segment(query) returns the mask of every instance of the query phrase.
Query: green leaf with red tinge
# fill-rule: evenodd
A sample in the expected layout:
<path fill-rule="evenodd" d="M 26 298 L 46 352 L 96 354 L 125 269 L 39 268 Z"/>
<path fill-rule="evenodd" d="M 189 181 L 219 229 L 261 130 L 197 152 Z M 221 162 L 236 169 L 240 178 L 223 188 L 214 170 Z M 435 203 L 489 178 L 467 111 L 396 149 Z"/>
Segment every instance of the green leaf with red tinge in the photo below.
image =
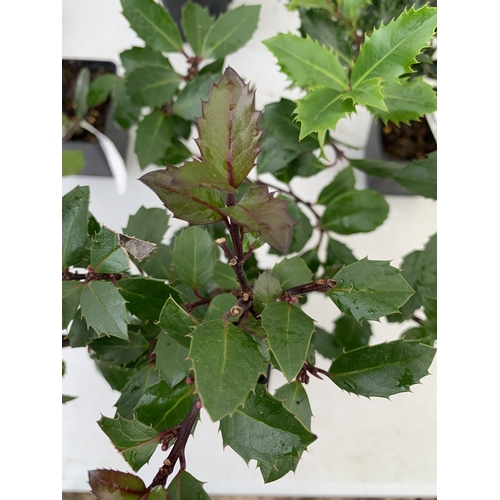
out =
<path fill-rule="evenodd" d="M 286 206 L 288 202 L 274 197 L 274 193 L 269 194 L 267 185 L 248 190 L 236 206 L 226 207 L 223 212 L 234 221 L 244 226 L 250 231 L 254 231 L 259 232 L 261 238 L 273 247 L 283 253 L 287 253 L 292 237 L 292 228 L 296 223 L 287 211 Z"/>
<path fill-rule="evenodd" d="M 90 486 L 92 493 L 96 496 L 98 500 L 140 500 L 147 491 L 147 489 L 142 479 L 132 474 L 113 470 L 103 469 L 96 469 L 88 472 Z"/>
<path fill-rule="evenodd" d="M 176 175 L 179 169 L 170 165 L 164 170 L 158 170 L 147 173 L 139 179 L 142 182 L 155 192 L 167 208 L 172 211 L 175 217 L 186 221 L 192 224 L 208 224 L 219 221 L 223 219 L 223 214 L 220 209 L 224 207 L 224 201 L 219 191 L 215 189 L 195 187 L 184 187 L 176 185 L 172 182 Z"/>
<path fill-rule="evenodd" d="M 135 472 L 148 462 L 159 444 L 160 433 L 151 427 L 142 423 L 135 419 L 130 420 L 119 417 L 114 419 L 102 416 L 97 423 L 103 431 L 109 438 Z"/>
<path fill-rule="evenodd" d="M 190 474 L 182 469 L 170 483 L 167 489 L 169 500 L 210 500 L 210 498 L 203 488 L 203 483 L 199 481 Z"/>
<path fill-rule="evenodd" d="M 249 393 L 255 386 L 260 374 L 264 373 L 263 359 L 259 351 L 258 345 L 248 334 L 228 321 L 220 320 L 212 320 L 201 323 L 191 334 L 191 343 L 189 357 L 192 361 L 195 374 L 196 387 L 204 407 L 214 422 L 226 416 L 233 413 L 238 406 L 244 403 Z"/>
<path fill-rule="evenodd" d="M 259 150 L 258 145 L 263 132 L 259 128 L 260 112 L 255 111 L 255 95 L 232 68 L 228 67 L 225 71 L 219 83 L 212 86 L 208 101 L 202 103 L 203 117 L 196 120 L 199 132 L 199 137 L 197 141 L 201 154 L 201 161 L 196 161 L 184 164 L 177 173 L 172 185 L 184 187 L 212 187 L 232 192 L 242 183 L 254 166 Z"/>

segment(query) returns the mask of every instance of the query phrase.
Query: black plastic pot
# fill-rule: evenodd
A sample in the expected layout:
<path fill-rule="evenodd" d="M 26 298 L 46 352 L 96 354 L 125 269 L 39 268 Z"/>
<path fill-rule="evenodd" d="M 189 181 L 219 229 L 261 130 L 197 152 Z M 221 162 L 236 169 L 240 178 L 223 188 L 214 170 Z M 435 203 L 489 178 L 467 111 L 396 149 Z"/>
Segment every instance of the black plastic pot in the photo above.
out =
<path fill-rule="evenodd" d="M 83 151 L 85 159 L 85 165 L 78 175 L 107 176 L 113 176 L 103 151 L 95 136 L 88 132 L 83 137 L 75 136 L 69 140 L 63 143 L 63 149 L 74 149 Z M 114 104 L 112 98 L 108 98 L 108 100 L 100 105 L 95 107 L 104 117 L 104 125 L 102 133 L 108 137 L 115 145 L 122 158 L 125 158 L 129 137 L 128 132 L 117 127 L 113 122 L 113 114 Z M 108 73 L 116 74 L 116 66 L 113 62 L 104 61 L 76 60 L 62 59 L 63 77 L 65 71 L 74 73 L 74 71 L 86 67 L 90 70 L 91 74 L 94 78 L 98 75 Z M 63 85 L 63 100 L 65 93 L 65 89 Z M 74 81 L 72 84 L 74 89 Z"/>
<path fill-rule="evenodd" d="M 218 16 L 226 11 L 231 0 L 191 0 L 204 7 L 208 7 L 209 11 L 212 16 Z M 168 10 L 172 17 L 174 21 L 178 24 L 180 23 L 182 7 L 186 4 L 188 0 L 162 0 L 164 7 Z"/>
<path fill-rule="evenodd" d="M 365 152 L 366 159 L 396 162 L 400 163 L 404 163 L 390 158 L 384 154 L 382 142 L 382 129 L 383 123 L 379 120 L 374 120 L 370 132 Z M 367 183 L 369 188 L 385 195 L 402 195 L 413 196 L 408 191 L 395 181 L 392 179 L 384 179 L 368 175 Z"/>

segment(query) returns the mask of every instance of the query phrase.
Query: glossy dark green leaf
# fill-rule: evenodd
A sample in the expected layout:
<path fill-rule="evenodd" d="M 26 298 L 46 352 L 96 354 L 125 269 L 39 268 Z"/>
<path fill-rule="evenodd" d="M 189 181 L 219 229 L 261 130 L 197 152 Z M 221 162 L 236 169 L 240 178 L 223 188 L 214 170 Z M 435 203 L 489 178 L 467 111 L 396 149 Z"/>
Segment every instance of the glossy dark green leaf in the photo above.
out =
<path fill-rule="evenodd" d="M 149 346 L 148 342 L 141 333 L 134 331 L 129 326 L 129 340 L 124 340 L 113 337 L 104 337 L 93 340 L 89 345 L 92 350 L 96 353 L 101 361 L 108 362 L 112 362 L 119 365 L 124 365 L 138 358 L 148 350 Z"/>
<path fill-rule="evenodd" d="M 155 192 L 167 208 L 172 211 L 175 217 L 186 221 L 192 224 L 208 224 L 222 220 L 224 216 L 220 209 L 224 207 L 224 201 L 220 192 L 216 189 L 204 188 L 187 188 L 174 185 L 172 182 L 176 175 L 178 168 L 169 165 L 165 170 L 158 170 L 147 173 L 139 179 L 142 182 Z"/>
<path fill-rule="evenodd" d="M 170 500 L 167 490 L 162 486 L 158 485 L 151 489 L 149 493 L 148 500 Z"/>
<path fill-rule="evenodd" d="M 286 167 L 296 158 L 297 154 L 295 151 L 285 149 L 281 146 L 280 142 L 273 138 L 266 129 L 260 145 L 262 149 L 257 158 L 257 169 L 258 173 L 273 173 Z"/>
<path fill-rule="evenodd" d="M 76 397 L 78 396 L 72 396 L 63 394 L 62 397 L 62 404 L 65 404 L 78 398 Z"/>
<path fill-rule="evenodd" d="M 272 273 L 278 276 L 283 290 L 307 283 L 312 280 L 312 274 L 302 258 L 298 256 L 290 258 L 285 258 L 273 266 Z"/>
<path fill-rule="evenodd" d="M 421 251 L 414 251 L 406 255 L 401 266 L 401 273 L 410 286 L 415 290 L 417 287 L 417 280 L 419 272 L 419 263 L 418 263 Z M 386 316 L 389 322 L 402 322 L 411 318 L 414 312 L 422 306 L 421 296 L 417 292 L 400 308 L 400 312 Z"/>
<path fill-rule="evenodd" d="M 132 474 L 113 470 L 102 469 L 88 471 L 89 483 L 92 493 L 96 496 L 98 500 L 140 500 L 147 491 L 147 489 L 142 479 Z"/>
<path fill-rule="evenodd" d="M 274 392 L 274 397 L 283 401 L 283 405 L 289 410 L 296 415 L 299 420 L 310 430 L 312 413 L 306 391 L 300 382 L 295 381 L 280 387 Z M 300 460 L 301 454 L 292 452 L 289 457 L 285 457 L 277 458 L 275 462 L 271 464 L 261 461 L 257 464 L 261 471 L 265 484 L 279 479 L 291 471 L 295 471 Z"/>
<path fill-rule="evenodd" d="M 367 189 L 365 190 L 351 190 L 333 199 L 327 207 L 321 219 L 321 227 L 327 230 L 331 230 L 343 235 L 372 231 L 381 225 L 387 217 L 389 210 L 389 205 L 383 196 L 377 192 L 372 190 Z"/>
<path fill-rule="evenodd" d="M 123 14 L 129 22 L 131 27 L 146 43 L 150 48 L 160 52 L 182 52 L 182 39 L 179 31 L 169 12 L 164 8 L 152 0 L 121 0 L 123 10 Z"/>
<path fill-rule="evenodd" d="M 94 280 L 86 284 L 82 292 L 81 299 L 81 311 L 86 323 L 96 331 L 100 335 L 113 336 L 128 340 L 127 323 L 127 319 L 125 301 L 115 286 L 109 282 L 99 281 Z"/>
<path fill-rule="evenodd" d="M 117 414 L 124 418 L 129 419 L 133 418 L 134 414 L 134 409 L 141 398 L 146 388 L 157 383 L 159 379 L 153 364 L 148 364 L 135 373 L 131 377 L 121 391 L 121 395 L 115 404 Z"/>
<path fill-rule="evenodd" d="M 328 240 L 327 251 L 327 257 L 325 263 L 325 277 L 329 278 L 333 278 L 338 271 L 345 265 L 351 264 L 357 261 L 356 257 L 353 255 L 351 250 L 344 244 L 330 237 Z"/>
<path fill-rule="evenodd" d="M 395 172 L 391 177 L 413 194 L 419 195 L 436 200 L 437 198 L 437 152 L 431 152 L 425 160 L 415 160 L 410 163 L 404 168 Z"/>
<path fill-rule="evenodd" d="M 119 280 L 117 284 L 119 292 L 127 302 L 127 307 L 130 312 L 139 318 L 145 321 L 157 321 L 165 303 L 170 297 L 180 302 L 180 295 L 175 289 L 168 285 L 162 280 L 150 278 L 145 278 L 136 276 Z"/>
<path fill-rule="evenodd" d="M 302 33 L 308 35 L 317 42 L 334 50 L 343 66 L 350 65 L 353 59 L 352 46 L 349 33 L 347 31 L 347 27 L 340 19 L 333 19 L 330 13 L 323 10 L 313 8 L 311 9 L 300 9 L 301 29 Z"/>
<path fill-rule="evenodd" d="M 251 458 L 273 464 L 278 457 L 289 456 L 294 453 L 302 451 L 317 438 L 311 433 L 297 417 L 286 408 L 280 400 L 270 395 L 263 386 L 257 386 L 254 393 L 250 394 L 246 400 L 244 406 L 240 406 L 231 417 L 227 416 L 221 421 L 220 426 L 224 446 L 228 445 L 248 463 Z"/>
<path fill-rule="evenodd" d="M 143 169 L 152 164 L 159 164 L 165 154 L 167 149 L 172 143 L 172 128 L 168 117 L 161 110 L 154 110 L 148 115 L 144 117 L 138 125 L 135 146 L 135 152 L 139 160 L 140 167 Z"/>
<path fill-rule="evenodd" d="M 141 105 L 153 108 L 160 108 L 169 102 L 174 95 L 180 82 L 182 81 L 182 77 L 172 70 L 160 67 L 148 66 L 142 66 L 132 70 L 127 76 L 126 87 L 131 100 Z"/>
<path fill-rule="evenodd" d="M 122 391 L 128 382 L 135 373 L 137 373 L 137 369 L 119 366 L 106 362 L 102 362 L 96 359 L 94 359 L 95 366 L 112 389 L 118 391 Z"/>
<path fill-rule="evenodd" d="M 265 106 L 262 118 L 262 127 L 267 129 L 266 133 L 276 141 L 281 149 L 293 151 L 297 154 L 301 153 L 310 152 L 319 148 L 319 144 L 316 138 L 312 136 L 307 137 L 299 142 L 300 126 L 294 119 L 293 114 L 297 105 L 292 101 L 288 99 L 281 98 L 279 102 L 270 103 Z"/>
<path fill-rule="evenodd" d="M 142 468 L 150 459 L 159 444 L 160 436 L 159 432 L 151 427 L 140 422 L 135 419 L 130 420 L 119 417 L 115 419 L 102 416 L 97 423 L 103 431 L 109 438 L 115 447 L 123 456 L 135 472 Z"/>
<path fill-rule="evenodd" d="M 90 85 L 90 86 L 87 98 L 87 102 L 89 106 L 96 106 L 106 101 L 111 93 L 114 89 L 118 78 L 115 74 L 104 74 L 97 77 Z"/>
<path fill-rule="evenodd" d="M 435 333 L 437 328 L 437 234 L 433 234 L 420 254 L 418 261 L 418 275 L 416 283 L 416 292 L 420 295 L 426 316 L 427 316 L 426 327 Z"/>
<path fill-rule="evenodd" d="M 341 354 L 343 350 L 348 351 L 368 345 L 372 332 L 371 327 L 368 321 L 364 321 L 361 323 L 349 316 L 342 316 L 336 320 L 334 330 L 332 336 L 333 343 L 335 348 L 334 358 Z"/>
<path fill-rule="evenodd" d="M 151 277 L 158 279 L 162 279 L 170 281 L 174 281 L 175 277 L 173 270 L 171 253 L 173 248 L 169 245 L 160 244 L 152 256 L 147 259 L 141 266 L 143 270 Z"/>
<path fill-rule="evenodd" d="M 218 77 L 222 74 L 224 67 L 224 58 L 222 58 L 214 61 L 205 65 L 201 68 L 199 72 L 199 76 L 202 76 L 210 74 L 215 75 L 219 75 L 216 77 Z"/>
<path fill-rule="evenodd" d="M 297 381 L 293 381 L 276 389 L 274 393 L 274 397 L 283 401 L 283 405 L 291 412 L 296 415 L 299 420 L 304 424 L 307 429 L 311 429 L 311 424 L 312 412 L 307 394 L 303 385 Z"/>
<path fill-rule="evenodd" d="M 301 153 L 284 169 L 274 173 L 275 177 L 283 182 L 288 183 L 295 177 L 310 177 L 317 174 L 324 169 L 323 165 L 316 157 L 313 153 Z"/>
<path fill-rule="evenodd" d="M 327 359 L 332 359 L 336 357 L 339 353 L 339 349 L 335 342 L 332 334 L 327 332 L 322 327 L 315 326 L 315 330 L 313 334 L 312 340 L 312 344 L 317 352 Z"/>
<path fill-rule="evenodd" d="M 62 149 L 62 176 L 77 175 L 85 165 L 85 158 L 82 150 L 74 150 Z"/>
<path fill-rule="evenodd" d="M 198 56 L 202 56 L 204 41 L 208 33 L 214 22 L 214 19 L 212 18 L 208 9 L 194 2 L 187 2 L 182 10 L 181 17 L 181 23 L 185 36 L 193 51 Z"/>
<path fill-rule="evenodd" d="M 219 261 L 217 261 L 214 268 L 214 273 L 212 277 L 212 281 L 217 284 L 221 288 L 227 290 L 237 289 L 239 286 L 236 280 L 235 274 L 233 268 L 227 264 Z"/>
<path fill-rule="evenodd" d="M 355 188 L 355 179 L 352 167 L 346 167 L 338 173 L 332 182 L 323 188 L 318 198 L 317 204 L 328 205 L 337 197 Z"/>
<path fill-rule="evenodd" d="M 337 56 L 329 48 L 322 46 L 309 37 L 303 38 L 290 33 L 284 34 L 280 33 L 274 37 L 263 41 L 264 45 L 270 50 L 277 59 L 282 71 L 298 86 L 308 89 L 312 88 L 323 87 L 339 91 L 347 90 L 348 84 L 347 74 Z"/>
<path fill-rule="evenodd" d="M 103 273 L 120 273 L 130 268 L 130 262 L 127 253 L 120 244 L 117 233 L 105 227 L 103 227 L 99 233 L 94 237 L 91 250 L 91 263 L 92 267 L 96 272 Z"/>
<path fill-rule="evenodd" d="M 135 412 L 138 420 L 148 425 L 152 425 L 157 431 L 163 431 L 171 428 L 181 423 L 188 414 L 196 399 L 194 392 L 194 385 L 188 385 L 184 380 L 172 388 L 164 381 L 159 382 L 146 388 L 135 408 Z"/>
<path fill-rule="evenodd" d="M 87 346 L 90 341 L 98 337 L 98 335 L 93 328 L 90 328 L 82 317 L 78 313 L 74 318 L 67 336 L 70 342 L 70 346 L 73 348 L 78 347 L 83 347 Z"/>
<path fill-rule="evenodd" d="M 146 208 L 142 205 L 135 214 L 129 216 L 127 226 L 123 229 L 123 233 L 152 243 L 160 244 L 169 226 L 169 215 L 164 209 L 156 208 Z"/>
<path fill-rule="evenodd" d="M 296 222 L 290 215 L 286 208 L 288 201 L 283 200 L 278 198 L 274 198 L 274 193 L 269 194 L 267 186 L 261 186 L 251 189 L 245 193 L 237 205 L 228 207 L 221 210 L 234 221 L 244 226 L 250 231 L 258 232 L 261 238 L 277 250 L 285 254 L 287 253 L 292 239 L 292 229 Z"/>
<path fill-rule="evenodd" d="M 158 67 L 173 70 L 169 60 L 159 52 L 155 51 L 148 47 L 133 47 L 121 53 L 120 54 L 120 59 L 124 68 L 128 72 L 140 67 L 147 66 Z"/>
<path fill-rule="evenodd" d="M 80 303 L 80 299 L 84 284 L 76 281 L 62 281 L 62 329 L 66 329 L 76 314 Z"/>
<path fill-rule="evenodd" d="M 86 246 L 88 238 L 87 226 L 88 222 L 88 210 L 90 199 L 90 191 L 88 186 L 78 186 L 62 197 L 62 266 L 66 269 L 75 264 L 87 253 Z"/>
<path fill-rule="evenodd" d="M 74 97 L 74 101 L 76 104 L 76 108 L 75 113 L 78 118 L 83 118 L 86 114 L 88 110 L 88 105 L 87 100 L 90 83 L 90 71 L 87 67 L 83 67 L 78 73 L 76 82 L 75 86 Z"/>
<path fill-rule="evenodd" d="M 230 311 L 233 306 L 237 304 L 237 298 L 232 294 L 228 293 L 224 293 L 216 296 L 212 299 L 204 317 L 204 321 L 217 320 L 221 319 L 224 314 Z"/>
<path fill-rule="evenodd" d="M 216 260 L 216 245 L 206 230 L 205 231 L 197 227 L 193 226 L 185 229 L 176 237 L 172 254 L 172 258 L 174 270 L 181 282 L 193 289 L 199 290 L 212 276 Z"/>
<path fill-rule="evenodd" d="M 262 272 L 256 280 L 253 288 L 254 300 L 254 306 L 257 313 L 260 314 L 268 304 L 275 302 L 277 298 L 282 295 L 282 289 L 279 278 L 277 275 L 270 271 L 267 270 Z"/>
<path fill-rule="evenodd" d="M 327 294 L 342 312 L 352 317 L 358 321 L 369 320 L 376 320 L 383 316 L 396 312 L 411 296 L 414 292 L 402 276 L 399 269 L 390 266 L 389 261 L 371 261 L 365 258 L 341 269 L 335 276 L 338 285 Z"/>
<path fill-rule="evenodd" d="M 114 93 L 115 108 L 113 115 L 114 120 L 122 129 L 127 130 L 134 124 L 138 122 L 141 114 L 141 107 L 139 104 L 132 102 L 127 92 L 126 85 L 126 78 L 120 78 L 116 83 Z"/>
<path fill-rule="evenodd" d="M 398 340 L 372 346 L 365 346 L 342 354 L 333 361 L 329 369 L 329 375 L 333 382 L 342 389 L 359 396 L 372 397 L 389 397 L 394 394 L 410 391 L 410 386 L 419 383 L 420 379 L 429 374 L 428 370 L 435 355 L 435 349 L 415 341 Z"/>
<path fill-rule="evenodd" d="M 203 48 L 203 56 L 218 59 L 223 58 L 229 54 L 235 52 L 246 44 L 251 38 L 257 27 L 260 9 L 260 5 L 242 5 L 234 9 L 229 10 L 218 18 L 208 31 Z"/>
<path fill-rule="evenodd" d="M 163 332 L 159 335 L 154 352 L 156 356 L 155 361 L 158 372 L 161 378 L 171 387 L 173 387 L 185 379 L 190 369 L 191 364 L 187 359 L 189 350 L 185 347 L 177 342 L 172 336 L 165 332 Z"/>
<path fill-rule="evenodd" d="M 249 393 L 255 386 L 260 374 L 264 373 L 263 360 L 257 344 L 248 334 L 231 323 L 223 320 L 211 320 L 199 325 L 191 334 L 191 344 L 189 356 L 193 363 L 197 390 L 204 407 L 214 422 L 232 413 L 239 405 L 244 403 Z"/>
<path fill-rule="evenodd" d="M 362 159 L 349 159 L 350 165 L 360 170 L 369 175 L 372 175 L 381 178 L 386 178 L 391 177 L 396 172 L 404 168 L 405 164 L 401 162 L 394 162 L 378 160 Z"/>
<path fill-rule="evenodd" d="M 164 305 L 159 318 L 158 325 L 167 332 L 170 336 L 184 347 L 189 348 L 190 344 L 190 338 L 185 336 L 191 333 L 193 327 L 198 326 L 198 321 L 196 320 L 180 307 L 173 298 L 169 298 Z"/>
<path fill-rule="evenodd" d="M 220 81 L 212 87 L 208 101 L 202 103 L 203 117 L 196 120 L 199 132 L 197 142 L 201 155 L 201 162 L 197 161 L 186 163 L 177 172 L 174 182 L 182 187 L 211 187 L 233 192 L 245 179 L 254 166 L 257 155 L 260 151 L 258 147 L 262 133 L 259 129 L 260 112 L 255 111 L 254 94 L 233 69 L 227 67 Z"/>
<path fill-rule="evenodd" d="M 213 82 L 217 75 L 209 75 L 198 77 L 188 82 L 185 87 L 181 90 L 172 108 L 173 112 L 187 120 L 193 120 L 195 117 L 198 118 L 202 116 L 202 102 L 207 100 Z M 195 4 L 187 4 L 190 5 L 197 5 Z"/>
<path fill-rule="evenodd" d="M 291 216 L 296 222 L 292 229 L 292 240 L 289 248 L 288 253 L 300 252 L 311 238 L 313 232 L 313 228 L 308 217 L 294 201 L 289 201 L 286 207 L 287 210 Z"/>
<path fill-rule="evenodd" d="M 404 331 L 403 331 L 399 337 L 407 341 L 413 340 L 417 340 L 421 343 L 428 345 L 432 347 L 436 339 L 436 333 L 430 330 L 424 326 L 414 327 Z"/>
<path fill-rule="evenodd" d="M 182 470 L 176 475 L 170 483 L 167 489 L 169 500 L 210 500 L 210 498 L 204 490 L 203 487 L 203 483 L 199 481 L 186 471 Z"/>
<path fill-rule="evenodd" d="M 312 319 L 296 306 L 285 302 L 274 302 L 267 305 L 261 314 L 262 320 L 262 324 L 268 336 L 268 340 L 269 346 L 275 357 L 285 377 L 290 381 L 295 378 L 305 362 L 314 329 L 314 323 Z"/>

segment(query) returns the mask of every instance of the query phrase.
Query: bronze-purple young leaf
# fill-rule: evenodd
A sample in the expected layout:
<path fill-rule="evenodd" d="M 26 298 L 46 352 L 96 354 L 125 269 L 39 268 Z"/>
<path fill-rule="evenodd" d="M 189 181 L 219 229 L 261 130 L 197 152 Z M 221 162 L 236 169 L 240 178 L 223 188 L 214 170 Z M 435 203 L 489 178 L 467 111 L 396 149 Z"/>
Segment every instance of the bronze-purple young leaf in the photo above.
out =
<path fill-rule="evenodd" d="M 224 201 L 221 194 L 214 189 L 197 187 L 187 187 L 176 185 L 172 185 L 172 180 L 178 171 L 178 168 L 168 165 L 165 170 L 155 170 L 144 175 L 139 179 L 154 191 L 167 208 L 172 211 L 175 217 L 186 221 L 192 224 L 208 224 L 222 220 L 223 214 L 219 209 L 224 206 Z"/>
<path fill-rule="evenodd" d="M 267 186 L 259 186 L 246 192 L 237 205 L 224 208 L 222 211 L 234 221 L 244 226 L 250 231 L 258 231 L 262 239 L 276 249 L 283 253 L 287 252 L 291 242 L 292 234 L 292 228 L 296 222 L 286 210 L 287 201 L 282 199 L 274 198 L 274 193 L 269 193 Z"/>
<path fill-rule="evenodd" d="M 201 152 L 200 160 L 184 164 L 178 171 L 173 184 L 178 186 L 205 187 L 211 187 L 233 192 L 242 183 L 254 166 L 256 158 L 260 150 L 258 146 L 263 132 L 259 128 L 260 112 L 255 111 L 255 95 L 232 68 L 228 67 L 218 84 L 213 84 L 207 101 L 202 101 L 202 117 L 196 120 L 199 133 L 199 137 L 196 141 Z"/>

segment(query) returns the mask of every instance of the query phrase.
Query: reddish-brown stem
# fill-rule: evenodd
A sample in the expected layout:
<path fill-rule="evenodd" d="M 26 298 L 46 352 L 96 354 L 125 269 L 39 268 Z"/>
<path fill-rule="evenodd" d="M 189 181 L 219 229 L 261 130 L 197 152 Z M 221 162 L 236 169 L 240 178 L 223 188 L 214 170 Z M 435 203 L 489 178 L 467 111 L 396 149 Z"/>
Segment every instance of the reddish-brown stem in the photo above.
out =
<path fill-rule="evenodd" d="M 198 398 L 193 405 L 189 413 L 182 423 L 178 428 L 176 439 L 175 443 L 170 453 L 164 463 L 147 489 L 148 492 L 158 485 L 165 487 L 168 477 L 173 471 L 178 460 L 180 460 L 184 455 L 184 450 L 201 408 L 201 403 Z M 183 457 L 181 465 L 185 466 L 185 462 Z"/>

